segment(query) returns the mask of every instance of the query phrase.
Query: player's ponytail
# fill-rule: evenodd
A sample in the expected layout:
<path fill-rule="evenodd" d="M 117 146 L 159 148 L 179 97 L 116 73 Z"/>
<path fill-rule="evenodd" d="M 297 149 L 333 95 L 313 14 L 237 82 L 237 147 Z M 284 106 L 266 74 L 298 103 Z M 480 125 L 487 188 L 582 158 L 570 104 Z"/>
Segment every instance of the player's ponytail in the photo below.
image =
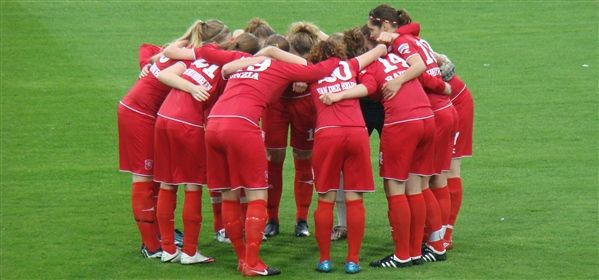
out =
<path fill-rule="evenodd" d="M 257 18 L 252 18 L 247 24 L 245 29 L 244 30 L 245 32 L 250 33 L 256 36 L 259 39 L 261 46 L 267 38 L 272 35 L 276 33 L 275 32 L 272 27 L 268 24 L 268 22 L 260 18 L 255 17 Z"/>
<path fill-rule="evenodd" d="M 188 41 L 188 46 L 195 48 L 200 47 L 202 44 L 202 34 L 205 24 L 202 20 L 198 20 L 191 26 L 189 30 L 190 30 Z"/>
<path fill-rule="evenodd" d="M 317 63 L 332 57 L 336 57 L 345 60 L 347 56 L 345 51 L 341 44 L 333 40 L 327 40 L 325 41 L 321 41 L 317 43 L 312 48 L 308 57 L 308 60 L 314 63 Z"/>
<path fill-rule="evenodd" d="M 291 24 L 287 35 L 290 45 L 294 52 L 301 56 L 308 54 L 312 48 L 318 41 L 318 35 L 320 31 L 318 27 L 311 23 L 307 22 L 296 22 Z"/>
<path fill-rule="evenodd" d="M 193 34 L 200 34 L 201 32 L 201 26 L 205 23 L 201 20 L 196 20 L 186 31 L 182 36 L 176 39 L 173 43 L 179 41 L 187 41 L 189 45 L 192 41 L 192 37 L 196 36 L 198 36 Z"/>
<path fill-rule="evenodd" d="M 366 40 L 365 36 L 360 30 L 357 26 L 356 28 L 349 29 L 343 32 L 343 41 L 348 58 L 352 58 L 361 55 L 367 51 Z"/>
<path fill-rule="evenodd" d="M 397 11 L 397 22 L 399 26 L 400 26 L 411 23 L 412 21 L 412 20 L 408 12 L 404 9 L 401 9 Z"/>
<path fill-rule="evenodd" d="M 224 49 L 235 50 L 248 53 L 250 54 L 254 54 L 260 50 L 260 46 L 259 41 L 257 37 L 250 33 L 245 32 L 235 37 L 234 41 L 219 45 Z"/>
<path fill-rule="evenodd" d="M 227 26 L 223 22 L 215 19 L 211 19 L 206 21 L 196 20 L 181 37 L 175 41 L 180 41 L 184 40 L 188 42 L 188 46 L 194 48 L 201 47 L 204 42 L 220 42 L 224 40 L 228 37 L 229 33 Z"/>
<path fill-rule="evenodd" d="M 278 34 L 274 34 L 270 36 L 269 36 L 265 42 L 265 46 L 274 46 L 280 49 L 288 52 L 290 48 L 290 46 L 288 40 L 283 36 Z"/>

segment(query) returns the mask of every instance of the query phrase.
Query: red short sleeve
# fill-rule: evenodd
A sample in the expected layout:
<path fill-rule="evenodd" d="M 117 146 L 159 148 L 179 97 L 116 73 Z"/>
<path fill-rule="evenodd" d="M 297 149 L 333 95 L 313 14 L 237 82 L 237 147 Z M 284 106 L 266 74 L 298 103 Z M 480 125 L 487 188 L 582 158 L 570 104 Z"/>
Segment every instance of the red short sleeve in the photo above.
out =
<path fill-rule="evenodd" d="M 143 68 L 144 65 L 151 64 L 151 63 L 150 59 L 161 51 L 161 48 L 158 46 L 150 44 L 145 44 L 144 42 L 139 48 L 138 55 L 139 59 L 139 63 L 140 69 Z"/>

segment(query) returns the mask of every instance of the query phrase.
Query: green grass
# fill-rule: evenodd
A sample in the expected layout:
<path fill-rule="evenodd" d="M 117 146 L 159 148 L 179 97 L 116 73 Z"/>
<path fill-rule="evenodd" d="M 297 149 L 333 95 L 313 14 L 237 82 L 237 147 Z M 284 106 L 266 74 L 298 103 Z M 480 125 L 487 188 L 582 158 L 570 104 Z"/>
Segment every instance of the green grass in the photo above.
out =
<path fill-rule="evenodd" d="M 101 1 L 1 1 L 1 13 L 1 115 L 0 279 L 38 278 L 152 278 L 241 279 L 234 269 L 232 248 L 212 241 L 209 196 L 204 196 L 204 226 L 200 241 L 203 252 L 217 258 L 217 263 L 205 266 L 163 265 L 138 256 L 139 239 L 130 213 L 129 176 L 117 172 L 116 104 L 137 77 L 137 46 L 143 42 L 162 44 L 179 36 L 195 18 L 220 18 L 233 28 L 240 28 L 252 16 L 266 17 L 277 30 L 284 31 L 289 23 L 299 20 L 313 21 L 328 33 L 364 23 L 368 10 L 378 2 L 357 2 L 257 1 L 251 4 L 240 1 L 165 2 Z M 402 270 L 375 270 L 367 268 L 356 279 L 438 278 L 599 279 L 598 194 L 599 181 L 598 124 L 599 12 L 598 1 L 407 1 L 401 3 L 423 27 L 422 34 L 438 52 L 448 53 L 475 96 L 476 108 L 474 158 L 463 162 L 464 203 L 454 238 L 456 249 L 451 251 L 447 262 Z M 345 279 L 341 265 L 347 245 L 335 242 L 332 254 L 337 271 L 325 276 L 312 271 L 318 256 L 315 240 L 293 238 L 292 163 L 289 152 L 285 168 L 285 190 L 281 210 L 282 234 L 264 244 L 262 254 L 268 263 L 283 268 L 282 280 L 310 278 Z M 361 256 L 363 265 L 391 251 L 384 195 L 377 177 L 379 191 L 366 197 L 367 228 Z M 373 151 L 378 150 L 377 138 L 372 136 Z"/>

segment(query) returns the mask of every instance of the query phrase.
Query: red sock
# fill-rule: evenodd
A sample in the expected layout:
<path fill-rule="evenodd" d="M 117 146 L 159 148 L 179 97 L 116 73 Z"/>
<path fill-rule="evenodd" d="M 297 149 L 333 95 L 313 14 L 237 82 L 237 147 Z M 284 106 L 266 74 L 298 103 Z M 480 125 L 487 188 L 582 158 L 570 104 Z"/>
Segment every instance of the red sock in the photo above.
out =
<path fill-rule="evenodd" d="M 429 187 L 422 192 L 426 206 L 426 222 L 427 226 L 430 230 L 429 238 L 427 244 L 428 245 L 438 252 L 444 252 L 444 249 L 442 231 L 443 231 L 441 219 L 441 211 L 438 203 L 435 197 Z"/>
<path fill-rule="evenodd" d="M 223 193 L 210 191 L 211 200 L 213 215 L 213 229 L 215 233 L 219 230 L 225 228 L 223 227 L 222 218 L 222 194 Z"/>
<path fill-rule="evenodd" d="M 250 267 L 254 267 L 258 264 L 260 248 L 263 236 L 263 231 L 267 222 L 268 214 L 266 209 L 267 205 L 267 201 L 259 199 L 248 202 L 245 224 L 245 239 L 246 243 L 245 260 L 246 264 Z"/>
<path fill-rule="evenodd" d="M 403 261 L 410 259 L 410 233 L 411 215 L 410 206 L 405 195 L 396 195 L 388 197 L 389 213 L 388 211 L 389 221 L 391 226 L 393 239 L 395 244 L 395 249 L 394 253 L 396 257 Z"/>
<path fill-rule="evenodd" d="M 160 183 L 156 182 L 153 182 L 153 204 L 156 210 L 158 198 L 160 187 Z M 158 222 L 156 215 L 156 211 L 154 211 L 155 219 L 153 225 L 154 234 L 159 238 L 160 236 L 160 232 Z"/>
<path fill-rule="evenodd" d="M 197 250 L 198 239 L 202 223 L 202 189 L 195 191 L 185 191 L 185 196 L 183 212 L 184 235 L 182 252 L 183 251 L 189 256 L 193 256 Z"/>
<path fill-rule="evenodd" d="M 133 215 L 137 225 L 143 243 L 149 251 L 154 252 L 160 248 L 160 242 L 154 229 L 154 225 L 156 222 L 155 202 L 153 196 L 153 182 L 132 182 L 131 197 L 131 202 Z"/>
<path fill-rule="evenodd" d="M 295 198 L 296 204 L 296 220 L 300 220 L 307 221 L 307 218 L 313 194 L 313 176 L 311 163 L 311 159 L 295 159 L 294 162 L 295 168 L 294 191 Z"/>
<path fill-rule="evenodd" d="M 451 209 L 449 217 L 448 227 L 446 230 L 444 239 L 450 241 L 452 240 L 453 227 L 455 224 L 462 202 L 462 184 L 460 176 L 455 178 L 448 178 L 448 186 L 450 194 L 451 204 Z"/>
<path fill-rule="evenodd" d="M 282 193 L 282 183 L 283 162 L 272 162 L 268 161 L 268 180 L 270 187 L 268 190 L 268 213 L 269 219 L 274 220 L 277 224 L 279 221 L 279 207 L 281 199 Z"/>
<path fill-rule="evenodd" d="M 170 190 L 164 189 L 160 189 L 157 205 L 157 217 L 160 229 L 162 249 L 170 254 L 174 254 L 176 251 L 176 247 L 174 243 L 174 212 L 176 207 L 177 199 L 177 188 Z"/>
<path fill-rule="evenodd" d="M 439 204 L 441 212 L 441 221 L 443 226 L 448 225 L 449 223 L 449 219 L 451 208 L 451 202 L 449 188 L 446 186 L 439 188 L 433 188 L 431 189 L 433 193 Z"/>
<path fill-rule="evenodd" d="M 359 263 L 359 255 L 364 235 L 365 227 L 365 210 L 362 199 L 358 199 L 356 200 L 346 201 L 347 221 L 347 237 L 348 251 L 346 261 L 351 262 Z"/>
<path fill-rule="evenodd" d="M 421 248 L 424 231 L 424 228 L 427 214 L 426 210 L 426 206 L 423 195 L 420 192 L 419 194 L 409 195 L 407 197 L 410 208 L 411 215 L 410 232 L 410 257 L 421 257 Z"/>
<path fill-rule="evenodd" d="M 222 200 L 222 214 L 223 224 L 228 237 L 231 241 L 233 247 L 237 256 L 238 260 L 243 260 L 245 257 L 245 243 L 243 239 L 243 227 L 241 217 L 241 207 L 239 201 L 235 200 Z"/>
<path fill-rule="evenodd" d="M 315 227 L 315 236 L 320 253 L 320 261 L 331 260 L 330 255 L 330 246 L 331 242 L 330 238 L 333 225 L 333 214 L 334 202 L 330 202 L 318 200 L 317 208 L 314 213 Z M 348 219 L 349 221 L 349 214 Z"/>

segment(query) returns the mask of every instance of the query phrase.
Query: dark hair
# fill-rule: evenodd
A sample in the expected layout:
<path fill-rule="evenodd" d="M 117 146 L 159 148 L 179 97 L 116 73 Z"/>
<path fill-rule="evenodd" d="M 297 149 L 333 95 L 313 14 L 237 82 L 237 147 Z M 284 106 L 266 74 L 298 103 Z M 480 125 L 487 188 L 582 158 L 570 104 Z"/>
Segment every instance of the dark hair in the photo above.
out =
<path fill-rule="evenodd" d="M 247 24 L 245 29 L 243 31 L 248 32 L 254 35 L 258 38 L 261 43 L 265 41 L 268 37 L 274 34 L 275 34 L 275 32 L 271 26 L 264 20 L 260 18 L 255 17 L 250 20 Z"/>
<path fill-rule="evenodd" d="M 220 45 L 222 49 L 236 50 L 252 54 L 254 54 L 260 50 L 259 40 L 253 34 L 244 32 L 235 38 L 234 41 L 225 43 Z"/>
<path fill-rule="evenodd" d="M 265 42 L 265 46 L 274 46 L 280 49 L 288 52 L 290 48 L 290 45 L 288 41 L 284 36 L 277 34 L 273 34 L 267 38 Z"/>
<path fill-rule="evenodd" d="M 366 43 L 366 39 L 364 35 L 359 28 L 355 27 L 356 28 L 349 29 L 343 32 L 343 40 L 348 58 L 352 58 L 361 55 L 367 51 Z"/>
<path fill-rule="evenodd" d="M 384 22 L 388 22 L 393 26 L 401 26 L 412 22 L 411 18 L 406 10 L 404 9 L 397 10 L 391 6 L 386 4 L 383 4 L 378 6 L 369 12 L 369 21 L 372 25 L 380 27 Z"/>
<path fill-rule="evenodd" d="M 287 36 L 291 46 L 298 55 L 303 56 L 308 53 L 309 53 L 311 49 L 318 40 L 318 35 L 319 29 L 314 25 L 310 23 L 306 22 L 297 22 L 292 24 L 291 23 Z"/>
<path fill-rule="evenodd" d="M 360 29 L 361 32 L 364 36 L 366 40 L 367 45 L 371 47 L 372 47 L 376 46 L 377 42 L 371 39 L 371 32 L 367 25 L 365 23 Z"/>
<path fill-rule="evenodd" d="M 317 63 L 321 61 L 325 60 L 331 57 L 336 57 L 345 60 L 347 57 L 346 53 L 343 47 L 338 43 L 332 40 L 327 40 L 325 41 L 321 41 L 316 44 L 312 48 L 307 59 L 313 63 Z"/>

